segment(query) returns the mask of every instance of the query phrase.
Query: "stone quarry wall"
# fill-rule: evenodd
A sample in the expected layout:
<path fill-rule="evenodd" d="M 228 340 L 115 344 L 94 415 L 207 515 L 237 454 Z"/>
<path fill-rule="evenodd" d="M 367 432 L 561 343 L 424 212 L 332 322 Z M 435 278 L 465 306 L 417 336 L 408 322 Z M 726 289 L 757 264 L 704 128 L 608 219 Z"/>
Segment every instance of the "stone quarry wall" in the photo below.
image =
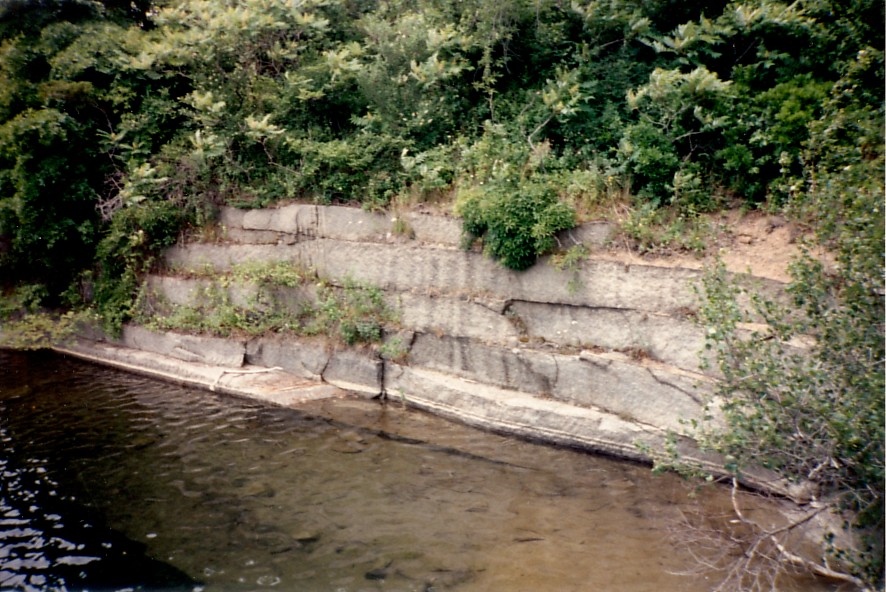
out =
<path fill-rule="evenodd" d="M 390 216 L 335 206 L 291 205 L 279 208 L 246 211 L 227 208 L 222 211 L 217 241 L 193 242 L 170 248 L 165 255 L 166 271 L 149 278 L 149 291 L 175 304 L 194 304 L 204 292 L 207 273 L 221 273 L 241 263 L 282 261 L 313 270 L 332 285 L 356 282 L 380 288 L 398 317 L 397 337 L 402 341 L 404 355 L 387 361 L 373 348 L 347 348 L 325 339 L 272 336 L 223 340 L 170 333 L 156 333 L 139 326 L 127 326 L 121 342 L 128 347 L 190 361 L 234 367 L 277 368 L 302 378 L 320 381 L 369 396 L 383 396 L 486 428 L 641 459 L 637 442 L 660 446 L 666 430 L 682 430 L 682 421 L 699 416 L 715 377 L 698 362 L 704 334 L 695 321 L 697 270 L 626 264 L 591 257 L 573 269 L 559 270 L 543 261 L 523 273 L 506 270 L 479 252 L 459 249 L 460 221 L 449 217 L 410 212 L 397 221 Z M 608 224 L 588 224 L 562 235 L 561 241 L 600 249 L 610 237 Z M 313 296 L 309 287 L 278 289 L 275 297 L 294 306 Z M 231 302 L 248 303 L 256 287 L 237 283 L 228 287 Z M 187 272 L 201 269 L 201 279 Z"/>

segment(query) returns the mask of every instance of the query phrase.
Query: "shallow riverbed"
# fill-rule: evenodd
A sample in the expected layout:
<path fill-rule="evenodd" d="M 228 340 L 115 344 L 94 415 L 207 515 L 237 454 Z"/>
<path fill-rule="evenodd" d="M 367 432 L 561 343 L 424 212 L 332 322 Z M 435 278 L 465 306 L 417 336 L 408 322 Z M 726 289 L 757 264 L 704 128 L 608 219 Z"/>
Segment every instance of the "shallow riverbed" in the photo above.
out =
<path fill-rule="evenodd" d="M 700 510 L 715 513 L 723 509 L 725 493 L 708 493 L 689 501 L 685 486 L 675 476 L 653 476 L 646 467 L 481 432 L 398 406 L 361 400 L 326 400 L 295 411 L 171 385 L 51 355 L 0 353 L 0 589 L 25 590 L 196 590 L 413 591 L 701 591 L 711 589 L 715 576 L 679 575 L 696 567 L 691 555 L 670 538 L 683 514 Z M 799 581 L 785 589 L 812 590 L 813 581 Z"/>

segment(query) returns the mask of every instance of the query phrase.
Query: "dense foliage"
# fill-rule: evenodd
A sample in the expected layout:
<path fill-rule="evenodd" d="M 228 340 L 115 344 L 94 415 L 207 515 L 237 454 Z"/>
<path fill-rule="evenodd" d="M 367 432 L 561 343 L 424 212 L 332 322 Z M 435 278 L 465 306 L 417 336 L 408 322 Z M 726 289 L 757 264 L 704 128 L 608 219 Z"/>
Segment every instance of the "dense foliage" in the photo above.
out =
<path fill-rule="evenodd" d="M 392 201 L 458 194 L 465 217 L 505 217 L 510 196 L 542 195 L 551 188 L 557 201 L 581 213 L 616 195 L 642 214 L 668 204 L 688 216 L 734 202 L 779 207 L 788 201 L 807 164 L 803 156 L 812 123 L 821 118 L 835 85 L 864 53 L 873 64 L 849 107 L 881 116 L 883 5 L 875 1 L 731 2 L 505 0 L 501 2 L 438 0 L 163 1 L 3 0 L 0 5 L 0 264 L 3 277 L 45 285 L 51 301 L 85 295 L 118 308 L 136 289 L 132 278 L 150 252 L 174 239 L 182 226 L 203 221 L 222 203 L 254 208 L 288 198 L 386 208 Z M 551 248 L 547 239 L 531 246 L 510 239 L 489 250 L 520 268 L 531 264 L 530 250 Z M 515 220 L 520 235 L 531 235 L 537 219 Z M 562 214 L 550 229 L 569 223 Z"/>
<path fill-rule="evenodd" d="M 726 205 L 779 210 L 818 230 L 820 241 L 837 252 L 839 266 L 825 271 L 811 260 L 797 263 L 794 296 L 809 325 L 791 325 L 769 310 L 775 331 L 803 331 L 817 336 L 814 361 L 785 364 L 783 353 L 723 349 L 729 394 L 766 392 L 779 404 L 762 403 L 767 420 L 758 425 L 735 425 L 736 449 L 760 441 L 747 462 L 765 460 L 798 477 L 813 471 L 771 454 L 789 438 L 765 423 L 781 424 L 788 392 L 795 408 L 829 415 L 836 421 L 826 457 L 841 467 L 865 467 L 837 478 L 822 468 L 814 475 L 844 485 L 883 488 L 882 461 L 882 424 L 883 302 L 883 3 L 876 0 L 708 0 L 228 0 L 0 0 L 0 289 L 29 306 L 89 305 L 101 313 L 111 328 L 126 320 L 152 256 L 188 228 L 210 221 L 218 205 L 257 207 L 292 199 L 383 208 L 425 200 L 451 202 L 465 222 L 466 243 L 479 239 L 488 253 L 514 269 L 526 269 L 543 253 L 556 249 L 556 233 L 615 200 L 634 214 L 625 227 L 639 229 L 663 210 L 684 221 Z M 877 524 L 868 507 L 882 507 L 882 498 L 859 493 L 852 506 Z M 770 374 L 766 384 L 749 385 L 746 370 L 761 365 Z M 840 407 L 817 408 L 804 393 Z M 710 322 L 727 331 L 730 320 L 714 316 Z M 851 438 L 878 441 L 880 448 L 865 447 Z"/>
<path fill-rule="evenodd" d="M 739 290 L 719 268 L 706 279 L 702 319 L 708 328 L 709 345 L 724 378 L 718 385 L 728 429 L 704 427 L 696 434 L 704 444 L 725 455 L 728 470 L 738 475 L 751 466 L 773 467 L 781 476 L 810 489 L 822 512 L 829 508 L 847 515 L 849 524 L 862 534 L 859 545 L 846 548 L 834 543 L 831 553 L 848 565 L 853 577 L 873 588 L 882 589 L 886 482 L 886 451 L 884 349 L 884 194 L 883 114 L 858 96 L 873 92 L 872 82 L 883 69 L 875 55 L 863 50 L 829 91 L 819 118 L 808 125 L 810 137 L 803 154 L 804 172 L 794 182 L 787 210 L 816 229 L 816 245 L 827 247 L 836 260 L 825 263 L 807 253 L 793 264 L 788 304 L 779 304 L 752 294 L 753 307 L 745 311 L 739 304 Z M 742 337 L 739 323 L 764 320 L 767 330 Z"/>

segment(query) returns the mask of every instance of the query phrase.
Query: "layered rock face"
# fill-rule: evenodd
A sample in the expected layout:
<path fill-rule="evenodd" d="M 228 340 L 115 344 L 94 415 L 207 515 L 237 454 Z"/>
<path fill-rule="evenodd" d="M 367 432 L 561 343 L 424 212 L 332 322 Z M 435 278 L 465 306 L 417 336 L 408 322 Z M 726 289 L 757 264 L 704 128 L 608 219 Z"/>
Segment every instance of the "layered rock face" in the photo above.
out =
<path fill-rule="evenodd" d="M 623 263 L 590 258 L 562 271 L 543 261 L 525 272 L 508 271 L 476 250 L 461 250 L 459 220 L 413 212 L 400 218 L 334 206 L 292 205 L 279 208 L 247 211 L 224 208 L 216 241 L 187 243 L 166 251 L 166 272 L 149 278 L 151 296 L 185 307 L 197 303 L 213 278 L 243 264 L 278 262 L 309 270 L 329 285 L 360 284 L 379 288 L 395 317 L 384 338 L 397 343 L 398 355 L 380 355 L 378 347 L 347 347 L 324 338 L 271 335 L 226 340 L 222 349 L 196 343 L 197 337 L 166 332 L 161 335 L 130 325 L 123 334 L 125 345 L 193 361 L 278 368 L 300 377 L 321 381 L 370 396 L 380 395 L 486 428 L 630 457 L 641 458 L 637 442 L 659 445 L 666 430 L 682 431 L 684 420 L 700 417 L 714 378 L 699 364 L 704 332 L 694 320 L 700 271 Z M 610 230 L 606 224 L 589 224 L 563 235 L 564 246 L 582 243 L 592 252 L 607 242 Z M 274 306 L 297 308 L 317 297 L 309 285 L 273 290 Z M 255 287 L 241 281 L 226 284 L 226 298 L 243 306 L 256 305 Z"/>

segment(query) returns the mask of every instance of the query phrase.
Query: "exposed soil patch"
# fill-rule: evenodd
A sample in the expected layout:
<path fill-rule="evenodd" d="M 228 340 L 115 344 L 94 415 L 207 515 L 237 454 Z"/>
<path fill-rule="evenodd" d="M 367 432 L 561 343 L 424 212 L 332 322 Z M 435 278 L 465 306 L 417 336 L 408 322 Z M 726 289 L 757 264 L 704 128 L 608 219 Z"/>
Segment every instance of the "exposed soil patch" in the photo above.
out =
<path fill-rule="evenodd" d="M 677 253 L 664 255 L 654 254 L 638 254 L 615 244 L 611 249 L 593 252 L 595 258 L 630 263 L 696 269 L 700 269 L 713 262 L 718 253 L 729 271 L 736 273 L 749 273 L 756 276 L 783 282 L 790 282 L 789 265 L 799 254 L 804 230 L 782 217 L 756 211 L 745 213 L 736 210 L 714 215 L 710 221 L 719 229 L 712 238 L 713 242 L 704 255 Z M 831 260 L 826 254 L 818 253 L 824 260 Z"/>

